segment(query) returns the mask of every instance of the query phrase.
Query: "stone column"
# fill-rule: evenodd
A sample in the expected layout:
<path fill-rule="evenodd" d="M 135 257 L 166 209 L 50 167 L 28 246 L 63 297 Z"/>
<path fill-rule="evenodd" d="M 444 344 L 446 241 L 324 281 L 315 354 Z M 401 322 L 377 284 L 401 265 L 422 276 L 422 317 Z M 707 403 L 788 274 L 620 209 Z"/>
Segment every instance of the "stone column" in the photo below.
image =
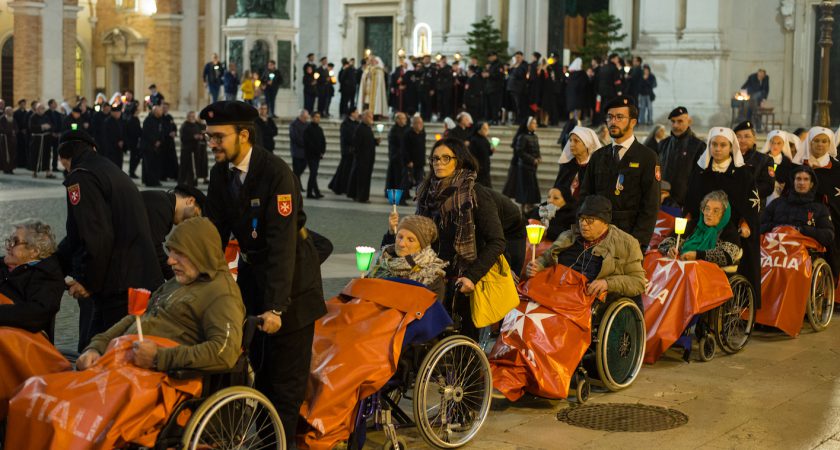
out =
<path fill-rule="evenodd" d="M 63 67 L 63 72 L 62 89 L 63 99 L 71 100 L 75 98 L 76 92 L 76 72 L 75 68 L 76 60 L 76 30 L 77 14 L 82 8 L 78 6 L 78 0 L 64 0 L 63 26 L 62 28 L 63 34 L 62 45 L 63 51 L 62 55 Z M 61 99 L 55 99 L 60 102 Z"/>
<path fill-rule="evenodd" d="M 205 98 L 209 101 L 209 95 L 203 87 L 202 78 L 202 73 L 197 71 L 200 61 L 209 60 L 208 55 L 199 55 L 198 25 L 199 7 L 198 0 L 182 0 L 182 17 L 180 48 L 180 78 L 181 82 L 179 106 L 181 110 L 195 109 L 201 100 Z"/>
<path fill-rule="evenodd" d="M 158 9 L 157 13 L 152 16 L 155 22 L 155 32 L 150 36 L 147 51 L 148 57 L 145 62 L 145 76 L 146 84 L 155 84 L 171 106 L 170 110 L 178 110 L 182 84 L 179 78 L 181 67 L 181 26 L 183 19 L 181 0 L 169 0 L 157 3 Z"/>
<path fill-rule="evenodd" d="M 40 97 L 42 85 L 43 63 L 43 32 L 42 11 L 46 6 L 42 0 L 24 1 L 19 0 L 8 3 L 14 14 L 14 86 L 15 102 L 20 99 L 31 101 Z M 7 104 L 13 105 L 12 99 L 7 99 Z"/>

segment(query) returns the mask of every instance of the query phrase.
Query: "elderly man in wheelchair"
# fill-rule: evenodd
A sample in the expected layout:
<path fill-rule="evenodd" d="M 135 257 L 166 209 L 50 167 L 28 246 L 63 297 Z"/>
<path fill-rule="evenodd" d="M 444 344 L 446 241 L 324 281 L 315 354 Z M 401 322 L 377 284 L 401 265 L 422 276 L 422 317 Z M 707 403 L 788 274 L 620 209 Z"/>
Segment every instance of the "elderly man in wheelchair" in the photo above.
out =
<path fill-rule="evenodd" d="M 597 374 L 597 382 L 613 392 L 628 387 L 638 374 L 644 349 L 644 324 L 640 306 L 640 297 L 646 285 L 639 244 L 633 237 L 611 224 L 611 205 L 609 200 L 601 196 L 593 195 L 585 198 L 577 212 L 578 224 L 570 230 L 563 232 L 546 252 L 526 267 L 527 280 L 519 285 L 520 305 L 506 316 L 499 339 L 490 354 L 494 387 L 509 400 L 515 401 L 526 392 L 546 398 L 567 398 L 572 381 L 576 388 L 578 402 L 586 401 L 589 395 L 589 373 Z"/>
<path fill-rule="evenodd" d="M 816 196 L 818 182 L 814 170 L 805 164 L 792 169 L 788 185 L 793 187 L 769 205 L 763 212 L 761 219 L 762 245 L 762 294 L 767 297 L 757 315 L 756 320 L 759 324 L 779 328 L 791 337 L 799 334 L 804 316 L 815 331 L 822 331 L 828 326 L 833 314 L 835 283 L 834 274 L 837 268 L 837 251 L 835 231 L 828 208 Z M 810 292 L 806 298 L 800 294 L 806 291 Z"/>
<path fill-rule="evenodd" d="M 718 345 L 729 353 L 737 352 L 745 345 L 751 331 L 754 314 L 752 287 L 745 278 L 735 274 L 742 255 L 737 225 L 731 221 L 732 208 L 725 191 L 712 191 L 703 198 L 699 208 L 702 216 L 689 222 L 686 231 L 688 237 L 680 242 L 677 236 L 669 236 L 660 243 L 657 251 L 649 252 L 644 262 L 650 283 L 643 298 L 645 305 L 645 319 L 648 329 L 645 362 L 653 364 L 675 342 L 684 348 L 683 359 L 689 361 L 694 335 L 700 340 L 700 359 L 706 361 L 713 357 Z"/>
<path fill-rule="evenodd" d="M 185 405 L 202 397 L 202 376 L 242 369 L 243 327 L 245 312 L 239 291 L 229 272 L 223 255 L 217 244 L 221 240 L 215 227 L 206 218 L 192 218 L 177 226 L 168 239 L 169 263 L 176 275 L 152 294 L 146 310 L 139 319 L 129 315 L 105 332 L 96 336 L 76 361 L 78 371 L 29 378 L 10 403 L 6 448 L 22 449 L 51 448 L 130 448 L 135 446 L 165 448 L 181 443 L 184 448 L 196 448 L 223 438 L 265 445 L 268 438 L 279 442 L 273 448 L 283 448 L 282 428 L 270 403 L 255 391 L 242 387 L 216 393 L 207 402 L 190 406 L 190 415 L 182 414 Z M 255 429 L 226 430 L 221 434 L 217 428 L 224 422 L 219 415 L 259 416 Z"/>

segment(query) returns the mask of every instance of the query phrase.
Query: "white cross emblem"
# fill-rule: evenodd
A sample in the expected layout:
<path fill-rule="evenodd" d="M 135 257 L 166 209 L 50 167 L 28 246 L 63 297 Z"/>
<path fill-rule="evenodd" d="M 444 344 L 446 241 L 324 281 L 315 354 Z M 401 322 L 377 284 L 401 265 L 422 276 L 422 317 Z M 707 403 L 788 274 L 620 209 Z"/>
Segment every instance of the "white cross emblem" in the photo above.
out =
<path fill-rule="evenodd" d="M 752 203 L 752 208 L 757 209 L 755 210 L 760 211 L 761 205 L 761 200 L 758 192 L 756 189 L 752 190 L 753 197 L 748 200 Z"/>
<path fill-rule="evenodd" d="M 515 331 L 516 331 L 518 335 L 524 339 L 523 329 L 524 329 L 525 318 L 530 319 L 543 335 L 546 335 L 544 328 L 542 324 L 542 320 L 555 316 L 553 313 L 531 313 L 541 305 L 530 300 L 527 305 L 524 313 L 518 310 L 518 308 L 512 310 L 506 319 L 503 328 L 507 329 L 507 335 L 509 335 Z M 514 322 L 512 326 L 510 326 L 510 321 Z"/>

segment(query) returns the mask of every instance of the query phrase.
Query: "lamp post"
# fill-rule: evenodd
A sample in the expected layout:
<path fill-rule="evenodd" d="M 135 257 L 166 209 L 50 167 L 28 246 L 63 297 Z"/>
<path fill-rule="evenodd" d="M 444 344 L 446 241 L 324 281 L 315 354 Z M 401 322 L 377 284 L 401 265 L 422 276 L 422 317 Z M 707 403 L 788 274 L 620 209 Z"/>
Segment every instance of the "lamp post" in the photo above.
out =
<path fill-rule="evenodd" d="M 823 0 L 818 7 L 818 11 L 820 11 L 820 37 L 819 44 L 821 48 L 819 97 L 815 102 L 817 107 L 817 116 L 815 121 L 818 126 L 826 127 L 830 127 L 830 108 L 831 102 L 828 98 L 829 92 L 830 62 L 830 50 L 833 44 L 831 36 L 834 22 L 833 14 L 834 4 L 832 0 Z"/>

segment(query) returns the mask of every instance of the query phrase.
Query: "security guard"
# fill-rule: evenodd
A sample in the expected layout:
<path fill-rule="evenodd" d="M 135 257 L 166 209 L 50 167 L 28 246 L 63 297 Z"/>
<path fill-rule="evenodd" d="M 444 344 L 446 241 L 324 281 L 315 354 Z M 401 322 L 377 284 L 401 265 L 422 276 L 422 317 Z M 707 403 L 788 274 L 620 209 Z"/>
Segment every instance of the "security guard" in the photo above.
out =
<path fill-rule="evenodd" d="M 326 313 L 317 251 L 305 227 L 306 220 L 299 181 L 286 163 L 256 144 L 254 122 L 258 114 L 252 106 L 240 101 L 220 101 L 205 107 L 199 117 L 207 123 L 206 139 L 217 161 L 210 173 L 206 214 L 218 228 L 224 249 L 231 235 L 237 239 L 241 250 L 237 279 L 248 314 L 260 316 L 263 320 L 260 329 L 268 334 L 258 336 L 251 349 L 256 372 L 256 385 L 275 405 L 285 429 L 287 445 L 293 449 L 299 410 L 303 400 L 309 373 L 315 321 Z"/>
<path fill-rule="evenodd" d="M 767 155 L 757 151 L 755 141 L 756 140 L 755 129 L 752 121 L 748 120 L 737 125 L 734 129 L 745 164 L 751 167 L 753 172 L 757 191 L 757 196 L 760 200 L 760 207 L 763 209 L 766 204 L 767 197 L 774 192 L 775 186 L 775 171 L 773 167 L 773 160 Z"/>
<path fill-rule="evenodd" d="M 79 349 L 84 349 L 92 336 L 108 329 L 128 313 L 128 288 L 143 288 L 153 291 L 164 282 L 156 257 L 145 208 L 139 191 L 129 176 L 109 160 L 96 152 L 93 138 L 80 129 L 63 133 L 58 151 L 60 162 L 69 173 L 63 184 L 67 190 L 67 235 L 59 245 L 58 255 L 67 279 L 69 293 L 80 302 Z"/>
<path fill-rule="evenodd" d="M 692 121 L 687 109 L 681 105 L 672 110 L 668 117 L 671 123 L 671 135 L 658 144 L 658 152 L 661 165 L 661 172 L 662 180 L 670 183 L 670 198 L 680 206 L 684 205 L 690 175 L 698 159 L 706 148 L 705 142 L 697 138 L 690 126 Z"/>
<path fill-rule="evenodd" d="M 660 204 L 660 171 L 657 154 L 637 140 L 633 133 L 638 117 L 638 109 L 628 97 L 619 96 L 606 105 L 606 122 L 613 142 L 593 153 L 584 175 L 581 187 L 581 198 L 593 194 L 601 195 L 611 200 L 613 206 L 612 219 L 614 224 L 637 239 L 643 250 L 648 246 L 654 229 Z"/>

